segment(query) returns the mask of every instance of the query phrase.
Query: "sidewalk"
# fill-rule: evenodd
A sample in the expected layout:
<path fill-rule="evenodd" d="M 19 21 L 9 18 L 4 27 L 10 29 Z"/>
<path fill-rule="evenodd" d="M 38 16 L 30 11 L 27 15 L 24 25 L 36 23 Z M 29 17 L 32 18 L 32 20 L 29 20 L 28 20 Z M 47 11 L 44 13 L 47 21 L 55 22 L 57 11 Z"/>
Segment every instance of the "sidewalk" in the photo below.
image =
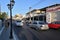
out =
<path fill-rule="evenodd" d="M 1 34 L 5 27 L 2 27 L 0 31 L 0 36 Z"/>
<path fill-rule="evenodd" d="M 0 20 L 0 36 L 1 34 L 5 27 L 5 26 Z"/>
<path fill-rule="evenodd" d="M 9 40 L 9 28 L 4 28 L 4 29 L 0 36 L 0 40 Z"/>

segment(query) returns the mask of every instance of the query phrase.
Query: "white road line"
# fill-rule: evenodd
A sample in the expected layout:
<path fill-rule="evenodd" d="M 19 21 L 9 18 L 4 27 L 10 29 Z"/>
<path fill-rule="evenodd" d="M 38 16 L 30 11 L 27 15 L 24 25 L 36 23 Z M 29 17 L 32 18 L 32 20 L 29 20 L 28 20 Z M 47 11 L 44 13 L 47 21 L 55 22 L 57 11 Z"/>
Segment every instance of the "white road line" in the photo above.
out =
<path fill-rule="evenodd" d="M 1 34 L 5 27 L 2 27 L 1 31 L 0 29 L 0 36 Z"/>
<path fill-rule="evenodd" d="M 33 36 L 32 35 L 29 31 L 25 29 L 24 35 L 26 36 L 27 40 L 33 40 Z"/>
<path fill-rule="evenodd" d="M 40 34 L 36 31 L 30 28 L 28 30 L 34 34 L 39 40 L 40 38 Z"/>
<path fill-rule="evenodd" d="M 19 40 L 17 36 L 14 32 L 13 30 L 13 39 L 15 40 Z"/>

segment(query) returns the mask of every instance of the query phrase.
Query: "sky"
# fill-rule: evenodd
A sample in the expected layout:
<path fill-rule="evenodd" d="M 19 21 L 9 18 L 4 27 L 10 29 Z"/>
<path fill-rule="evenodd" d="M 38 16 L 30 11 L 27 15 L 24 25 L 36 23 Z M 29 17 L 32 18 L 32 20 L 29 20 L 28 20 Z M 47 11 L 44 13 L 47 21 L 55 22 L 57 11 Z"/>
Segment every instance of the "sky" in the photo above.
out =
<path fill-rule="evenodd" d="M 40 9 L 54 4 L 60 4 L 60 0 L 14 0 L 15 2 L 15 3 L 12 10 L 12 14 L 13 16 L 17 14 L 27 15 L 26 14 L 28 11 L 29 13 L 29 7 L 31 7 L 31 10 L 36 9 Z M 11 0 L 0 0 L 1 12 L 7 12 L 8 14 L 9 15 L 10 15 L 9 10 L 7 6 L 8 3 L 9 5 L 10 1 Z"/>

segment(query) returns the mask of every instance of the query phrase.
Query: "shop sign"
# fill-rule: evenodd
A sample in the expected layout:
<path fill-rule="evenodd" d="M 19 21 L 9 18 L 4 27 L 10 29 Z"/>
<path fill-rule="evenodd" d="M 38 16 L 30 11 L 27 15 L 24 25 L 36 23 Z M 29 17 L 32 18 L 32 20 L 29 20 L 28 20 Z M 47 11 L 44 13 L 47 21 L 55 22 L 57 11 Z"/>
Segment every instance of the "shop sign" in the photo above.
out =
<path fill-rule="evenodd" d="M 56 7 L 47 8 L 46 11 L 47 12 L 58 11 L 56 10 L 60 11 L 60 6 L 56 6 Z"/>

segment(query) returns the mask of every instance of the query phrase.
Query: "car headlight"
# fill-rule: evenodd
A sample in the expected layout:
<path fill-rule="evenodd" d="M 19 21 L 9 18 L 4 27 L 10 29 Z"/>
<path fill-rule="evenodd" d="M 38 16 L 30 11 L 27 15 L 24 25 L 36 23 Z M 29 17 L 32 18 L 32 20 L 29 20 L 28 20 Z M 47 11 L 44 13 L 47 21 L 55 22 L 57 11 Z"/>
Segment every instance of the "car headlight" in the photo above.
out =
<path fill-rule="evenodd" d="M 44 26 L 46 25 L 41 25 Z"/>
<path fill-rule="evenodd" d="M 23 25 L 23 23 L 20 24 Z"/>
<path fill-rule="evenodd" d="M 44 27 L 45 26 L 49 26 L 47 25 L 41 25 Z"/>

